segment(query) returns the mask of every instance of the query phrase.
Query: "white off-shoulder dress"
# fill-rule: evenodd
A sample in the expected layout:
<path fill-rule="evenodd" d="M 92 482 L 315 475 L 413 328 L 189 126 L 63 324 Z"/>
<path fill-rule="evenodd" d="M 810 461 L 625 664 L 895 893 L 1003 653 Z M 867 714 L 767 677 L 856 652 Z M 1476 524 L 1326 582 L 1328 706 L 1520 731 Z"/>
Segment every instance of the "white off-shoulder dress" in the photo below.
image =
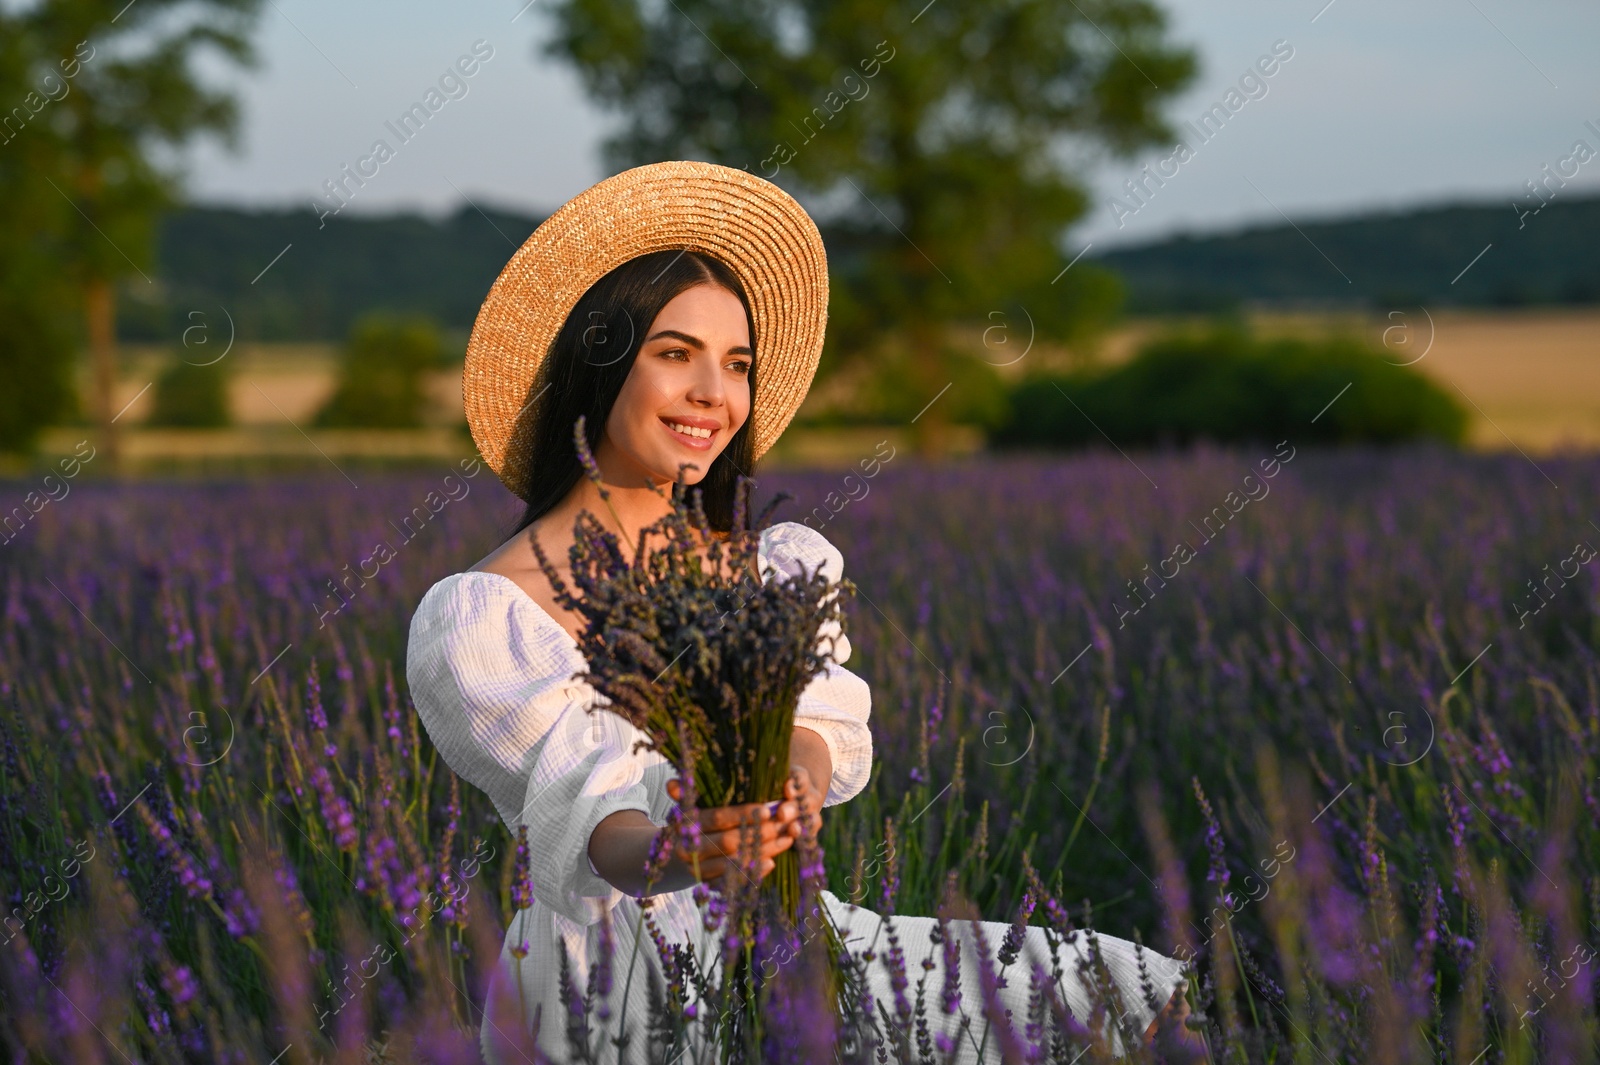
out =
<path fill-rule="evenodd" d="M 600 949 L 601 915 L 610 910 L 614 949 L 610 1024 L 615 1035 L 640 915 L 639 903 L 599 876 L 588 859 L 588 840 L 600 821 L 616 810 L 637 809 L 662 826 L 673 804 L 664 784 L 676 775 L 664 757 L 652 751 L 631 752 L 642 732 L 608 709 L 605 697 L 574 677 L 586 663 L 571 635 L 513 581 L 497 573 L 468 571 L 446 576 L 426 592 L 411 622 L 406 670 L 412 700 L 433 743 L 456 774 L 488 794 L 507 827 L 528 826 L 533 903 L 510 921 L 501 957 L 504 977 L 521 990 L 523 1016 L 504 1016 L 487 1009 L 482 1032 L 486 1060 L 499 1065 L 492 1034 L 541 1019 L 538 1047 L 557 1062 L 569 1059 L 565 1013 L 559 996 L 560 943 L 565 943 L 574 986 L 582 993 Z M 961 1009 L 951 1016 L 941 1011 L 942 948 L 929 939 L 935 917 L 894 915 L 890 920 L 904 956 L 912 1003 L 925 957 L 939 966 L 926 974 L 930 1033 L 944 1033 L 957 1047 L 953 1061 L 1000 1061 L 997 1036 L 984 1021 L 973 924 L 981 924 L 991 964 L 1008 925 L 995 922 L 950 922 L 962 939 Z M 834 624 L 834 660 L 802 691 L 795 724 L 818 732 L 827 744 L 833 769 L 824 807 L 848 801 L 865 787 L 871 772 L 870 689 L 864 680 L 843 667 L 852 649 Z M 1140 990 L 1142 964 L 1161 1004 L 1185 981 L 1179 961 L 1100 934 L 1099 949 L 1141 1033 L 1153 1017 Z M 835 582 L 842 576 L 843 555 L 820 533 L 797 522 L 770 525 L 761 536 L 758 563 L 764 580 L 823 570 Z M 897 1001 L 887 964 L 889 943 L 884 917 L 823 892 L 830 915 L 852 953 L 874 950 L 867 977 L 874 999 L 894 1015 Z M 715 964 L 720 934 L 707 932 L 688 888 L 650 897 L 645 904 L 669 942 L 692 944 L 701 964 Z M 1044 927 L 1029 926 L 1022 955 L 1003 971 L 1001 994 L 1020 1035 L 1027 1020 L 1031 960 L 1052 966 Z M 643 1062 L 648 1003 L 645 964 L 662 973 L 649 932 L 641 928 L 626 1010 L 631 1060 Z M 1055 949 L 1064 978 L 1056 988 L 1081 1021 L 1088 1016 L 1089 999 L 1076 974 L 1085 939 Z M 615 1061 L 615 1051 L 595 1037 L 600 1061 Z M 527 952 L 519 961 L 512 949 L 525 943 Z"/>

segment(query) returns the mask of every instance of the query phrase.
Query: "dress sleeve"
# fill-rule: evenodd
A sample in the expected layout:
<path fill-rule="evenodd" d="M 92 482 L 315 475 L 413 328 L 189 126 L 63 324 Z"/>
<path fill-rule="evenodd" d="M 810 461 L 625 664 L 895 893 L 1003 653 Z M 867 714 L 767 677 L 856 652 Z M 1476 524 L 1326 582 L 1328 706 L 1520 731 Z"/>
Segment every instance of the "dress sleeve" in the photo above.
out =
<path fill-rule="evenodd" d="M 490 795 L 503 821 L 514 829 L 523 802 L 536 744 L 553 728 L 569 704 L 585 690 L 571 678 L 581 664 L 570 649 L 565 633 L 504 576 L 471 571 L 446 577 L 425 595 L 411 623 L 406 662 L 408 687 L 421 722 L 440 755 L 457 775 Z"/>
<path fill-rule="evenodd" d="M 833 806 L 851 799 L 864 788 L 871 775 L 873 744 L 869 724 L 871 693 L 866 681 L 841 665 L 850 658 L 852 648 L 838 621 L 832 621 L 819 629 L 819 649 L 826 649 L 831 639 L 832 658 L 801 693 L 794 724 L 819 733 L 827 745 L 832 763 L 832 775 L 823 806 Z M 843 554 L 819 532 L 796 522 L 775 523 L 768 531 L 767 562 L 772 571 L 768 578 L 785 579 L 815 572 L 819 566 L 830 580 L 839 581 L 843 574 Z"/>
<path fill-rule="evenodd" d="M 594 872 L 587 858 L 587 841 L 597 823 L 614 810 L 636 808 L 664 824 L 664 811 L 652 811 L 650 797 L 660 791 L 657 807 L 668 801 L 664 790 L 667 762 L 656 752 L 631 753 L 639 731 L 605 707 L 606 701 L 587 682 L 574 678 L 583 661 L 563 629 L 503 576 L 471 571 L 444 579 L 426 595 L 412 621 L 406 670 L 412 698 L 428 735 L 447 764 L 463 779 L 487 792 L 509 829 L 525 823 L 530 835 L 530 878 L 535 898 L 579 925 L 592 923 L 623 894 Z M 591 716 L 586 710 L 591 704 L 602 707 Z"/>
<path fill-rule="evenodd" d="M 651 817 L 654 792 L 663 791 L 669 765 L 658 752 L 632 749 L 643 733 L 624 718 L 605 708 L 605 698 L 584 684 L 589 697 L 571 700 L 547 737 L 541 741 L 527 787 L 521 820 L 529 829 L 531 887 L 536 898 L 578 925 L 594 924 L 625 895 L 597 873 L 588 857 L 588 842 L 599 822 L 617 810 L 636 809 Z"/>

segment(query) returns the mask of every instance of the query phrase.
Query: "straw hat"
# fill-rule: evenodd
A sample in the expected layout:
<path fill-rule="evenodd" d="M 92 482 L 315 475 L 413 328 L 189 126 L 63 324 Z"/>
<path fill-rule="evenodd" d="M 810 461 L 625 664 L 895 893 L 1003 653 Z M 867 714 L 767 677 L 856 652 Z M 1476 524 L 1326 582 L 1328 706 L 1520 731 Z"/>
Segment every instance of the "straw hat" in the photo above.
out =
<path fill-rule="evenodd" d="M 477 317 L 467 348 L 463 376 L 465 412 L 476 447 L 504 484 L 520 496 L 532 462 L 532 404 L 536 379 L 554 338 L 581 296 L 608 271 L 637 256 L 662 250 L 689 249 L 727 262 L 745 288 L 756 332 L 757 384 L 751 413 L 754 453 L 759 458 L 787 427 L 808 391 L 824 341 L 828 294 L 825 250 L 818 229 L 802 207 L 779 187 L 745 171 L 702 162 L 671 161 L 630 169 L 588 188 L 550 215 L 515 253 L 493 285 Z"/>

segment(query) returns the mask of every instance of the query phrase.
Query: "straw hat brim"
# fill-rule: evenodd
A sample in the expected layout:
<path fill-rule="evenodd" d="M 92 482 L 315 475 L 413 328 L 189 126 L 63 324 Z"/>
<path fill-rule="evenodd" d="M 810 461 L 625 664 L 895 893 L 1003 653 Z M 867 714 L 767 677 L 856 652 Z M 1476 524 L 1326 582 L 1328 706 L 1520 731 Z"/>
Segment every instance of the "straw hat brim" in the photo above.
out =
<path fill-rule="evenodd" d="M 756 390 L 750 415 L 755 457 L 764 455 L 791 421 L 809 389 L 821 354 L 827 318 L 828 282 L 825 250 L 816 224 L 793 198 L 777 186 L 745 171 L 703 162 L 672 161 L 630 169 L 591 186 L 550 215 L 518 249 L 494 283 L 477 316 L 467 348 L 463 376 L 465 414 L 478 452 L 511 491 L 522 496 L 536 455 L 532 453 L 533 388 L 552 342 L 581 296 L 606 273 L 638 255 L 684 248 L 714 256 L 732 268 L 746 290 L 755 329 Z"/>

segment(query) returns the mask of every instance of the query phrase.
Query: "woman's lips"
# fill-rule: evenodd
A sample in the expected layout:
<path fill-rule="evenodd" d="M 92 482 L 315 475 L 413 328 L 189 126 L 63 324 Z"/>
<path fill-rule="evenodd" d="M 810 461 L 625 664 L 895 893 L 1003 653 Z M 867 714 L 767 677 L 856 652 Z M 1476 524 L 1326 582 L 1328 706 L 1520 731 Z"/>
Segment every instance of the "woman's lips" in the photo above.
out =
<path fill-rule="evenodd" d="M 711 448 L 716 438 L 717 430 L 712 430 L 712 435 L 708 437 L 696 437 L 681 432 L 674 428 L 664 419 L 659 422 L 672 438 L 684 446 L 697 450 L 705 451 Z"/>

